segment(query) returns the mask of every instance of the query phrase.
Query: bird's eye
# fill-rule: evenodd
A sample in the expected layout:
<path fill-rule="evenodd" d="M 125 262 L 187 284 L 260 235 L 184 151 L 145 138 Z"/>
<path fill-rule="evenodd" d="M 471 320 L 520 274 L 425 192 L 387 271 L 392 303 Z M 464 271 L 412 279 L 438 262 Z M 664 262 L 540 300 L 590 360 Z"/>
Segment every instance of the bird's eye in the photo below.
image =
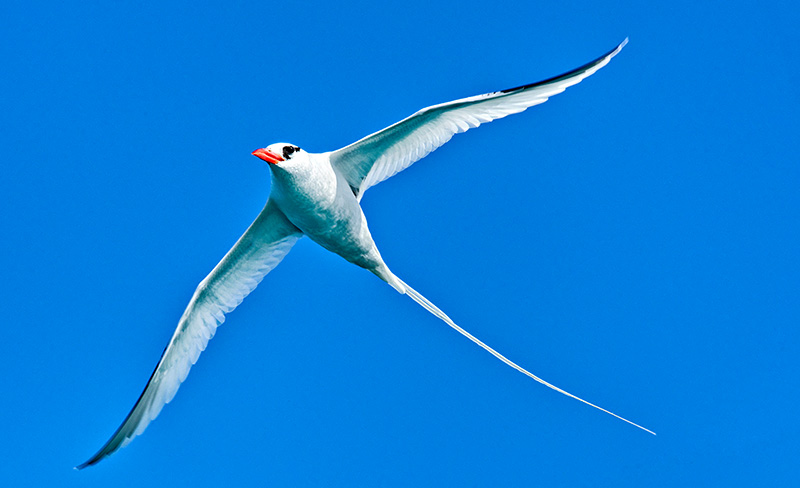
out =
<path fill-rule="evenodd" d="M 283 155 L 285 159 L 289 159 L 291 156 L 295 151 L 295 147 L 291 146 L 285 146 L 283 150 Z"/>

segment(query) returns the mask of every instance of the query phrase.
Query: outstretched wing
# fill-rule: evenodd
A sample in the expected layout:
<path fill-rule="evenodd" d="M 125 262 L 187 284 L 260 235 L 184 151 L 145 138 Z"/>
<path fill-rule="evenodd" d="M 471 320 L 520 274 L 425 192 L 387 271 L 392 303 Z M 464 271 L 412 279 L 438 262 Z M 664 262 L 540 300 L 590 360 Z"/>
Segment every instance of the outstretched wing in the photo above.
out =
<path fill-rule="evenodd" d="M 284 257 L 302 234 L 284 215 L 270 199 L 260 214 L 225 257 L 199 285 L 185 310 L 173 335 L 144 390 L 126 419 L 104 446 L 89 460 L 76 468 L 81 469 L 96 463 L 125 445 L 144 431 L 150 421 L 156 418 L 165 404 L 170 402 L 217 328 L 225 319 L 225 314 L 233 310 Z"/>
<path fill-rule="evenodd" d="M 562 75 L 532 84 L 457 100 L 425 108 L 397 123 L 330 154 L 331 162 L 345 177 L 359 199 L 368 188 L 405 169 L 451 139 L 453 135 L 505 116 L 523 111 L 529 107 L 546 102 L 549 97 L 563 92 L 567 87 L 577 84 L 607 64 L 627 43 L 627 38 L 607 54 L 587 64 Z"/>

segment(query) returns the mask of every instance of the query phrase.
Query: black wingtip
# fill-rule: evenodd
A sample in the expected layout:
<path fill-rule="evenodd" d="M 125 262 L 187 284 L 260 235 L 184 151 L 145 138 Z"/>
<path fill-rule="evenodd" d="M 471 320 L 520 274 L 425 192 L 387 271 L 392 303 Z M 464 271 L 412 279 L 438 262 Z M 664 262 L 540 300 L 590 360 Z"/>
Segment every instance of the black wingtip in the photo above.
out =
<path fill-rule="evenodd" d="M 94 458 L 74 467 L 73 469 L 79 471 L 84 469 L 89 466 L 96 464 L 99 460 L 100 459 L 94 459 Z"/>
<path fill-rule="evenodd" d="M 74 467 L 74 469 L 79 471 L 84 469 L 90 466 L 92 466 L 98 463 L 111 454 L 108 452 L 104 452 L 107 446 L 103 446 L 105 447 L 99 451 L 89 459 L 85 462 L 81 464 Z"/>
<path fill-rule="evenodd" d="M 584 65 L 563 74 L 537 82 L 512 88 L 501 90 L 500 93 L 509 93 L 557 82 L 575 75 L 581 72 L 586 71 L 599 64 L 608 58 L 609 59 L 619 53 L 624 46 L 629 42 L 629 38 L 627 36 L 622 42 L 606 53 L 592 61 Z"/>

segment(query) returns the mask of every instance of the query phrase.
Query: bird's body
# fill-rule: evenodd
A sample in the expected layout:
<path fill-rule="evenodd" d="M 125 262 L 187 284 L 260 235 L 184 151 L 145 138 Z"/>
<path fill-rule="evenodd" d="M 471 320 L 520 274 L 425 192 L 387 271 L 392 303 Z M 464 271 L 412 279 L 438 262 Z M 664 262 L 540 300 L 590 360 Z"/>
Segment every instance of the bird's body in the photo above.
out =
<path fill-rule="evenodd" d="M 299 238 L 305 235 L 324 248 L 373 273 L 403 294 L 407 295 L 431 313 L 505 363 L 546 386 L 633 424 L 627 420 L 575 396 L 535 376 L 468 333 L 428 300 L 391 272 L 384 262 L 370 233 L 360 201 L 367 189 L 406 168 L 449 140 L 455 134 L 544 102 L 548 97 L 561 92 L 597 71 L 622 49 L 626 41 L 598 59 L 558 77 L 541 82 L 428 107 L 399 122 L 336 151 L 321 153 L 309 153 L 292 144 L 276 143 L 252 153 L 269 163 L 272 177 L 271 194 L 264 208 L 241 238 L 197 288 L 145 389 L 126 419 L 105 445 L 79 469 L 97 463 L 143 432 L 148 424 L 173 397 L 192 366 L 227 313 L 234 309 L 283 258 Z"/>
<path fill-rule="evenodd" d="M 326 249 L 339 255 L 348 261 L 373 272 L 385 266 L 369 231 L 366 218 L 351 188 L 342 174 L 331 165 L 329 153 L 313 154 L 300 150 L 290 159 L 281 164 L 270 165 L 272 172 L 272 197 L 277 206 L 295 226 L 311 239 Z M 287 144 L 277 144 L 270 147 L 285 147 Z"/>

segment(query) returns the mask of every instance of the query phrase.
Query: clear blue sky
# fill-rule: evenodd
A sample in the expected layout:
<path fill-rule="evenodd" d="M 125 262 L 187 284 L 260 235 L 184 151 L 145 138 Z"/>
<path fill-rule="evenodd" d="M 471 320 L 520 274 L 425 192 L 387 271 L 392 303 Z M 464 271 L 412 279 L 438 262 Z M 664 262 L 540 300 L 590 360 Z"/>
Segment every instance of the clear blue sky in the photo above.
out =
<path fill-rule="evenodd" d="M 3 151 L 0 181 L 0 295 L 5 303 L 0 363 L 3 374 L 0 485 L 9 486 L 784 486 L 798 483 L 798 417 L 800 160 L 798 10 L 788 2 L 557 2 L 499 7 L 489 3 L 410 1 L 398 5 L 289 2 L 274 3 L 6 2 L 0 9 L 0 136 Z M 142 389 L 194 288 L 256 216 L 270 192 L 268 167 L 249 152 L 273 142 L 288 140 L 312 152 L 336 149 L 431 104 L 536 81 L 567 71 L 607 51 L 628 35 L 631 43 L 606 68 L 545 104 L 461 135 L 413 167 L 369 191 L 363 201 L 373 234 L 389 266 L 466 328 L 537 375 L 658 432 L 657 438 L 554 392 L 514 372 L 371 275 L 304 239 L 219 330 L 177 395 L 142 437 L 93 468 L 72 471 L 98 449 L 123 419 Z"/>

